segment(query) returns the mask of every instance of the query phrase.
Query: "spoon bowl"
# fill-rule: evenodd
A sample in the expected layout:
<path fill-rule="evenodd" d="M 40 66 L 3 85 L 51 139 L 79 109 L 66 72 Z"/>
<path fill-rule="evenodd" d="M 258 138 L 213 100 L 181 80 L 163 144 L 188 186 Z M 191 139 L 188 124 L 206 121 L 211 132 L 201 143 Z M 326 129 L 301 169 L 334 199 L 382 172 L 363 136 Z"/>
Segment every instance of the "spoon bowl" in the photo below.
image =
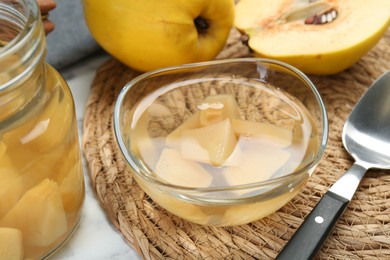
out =
<path fill-rule="evenodd" d="M 390 82 L 390 72 L 389 71 L 374 83 L 375 87 L 370 88 L 364 96 L 360 100 L 344 125 L 342 137 L 344 147 L 355 160 L 355 163 L 359 164 L 368 169 L 373 168 L 390 169 Z"/>
<path fill-rule="evenodd" d="M 355 162 L 349 170 L 341 176 L 325 194 L 280 253 L 276 259 L 301 260 L 314 258 L 331 232 L 351 200 L 356 190 L 366 171 L 371 168 L 384 169 L 390 169 L 390 70 L 375 81 L 365 94 L 356 105 L 343 127 L 342 140 L 344 146 L 350 155 L 354 158 Z"/>

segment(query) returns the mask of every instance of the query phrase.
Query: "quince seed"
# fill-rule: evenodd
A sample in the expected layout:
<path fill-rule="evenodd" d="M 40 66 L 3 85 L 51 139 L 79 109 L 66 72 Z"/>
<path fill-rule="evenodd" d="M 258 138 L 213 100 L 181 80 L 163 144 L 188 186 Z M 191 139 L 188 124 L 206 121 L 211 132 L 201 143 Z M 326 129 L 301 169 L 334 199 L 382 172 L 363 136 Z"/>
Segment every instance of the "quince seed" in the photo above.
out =
<path fill-rule="evenodd" d="M 313 25 L 319 25 L 329 23 L 333 21 L 337 18 L 337 12 L 335 9 L 331 9 L 331 10 L 325 12 L 319 15 L 315 15 L 306 19 L 304 23 L 306 24 Z"/>

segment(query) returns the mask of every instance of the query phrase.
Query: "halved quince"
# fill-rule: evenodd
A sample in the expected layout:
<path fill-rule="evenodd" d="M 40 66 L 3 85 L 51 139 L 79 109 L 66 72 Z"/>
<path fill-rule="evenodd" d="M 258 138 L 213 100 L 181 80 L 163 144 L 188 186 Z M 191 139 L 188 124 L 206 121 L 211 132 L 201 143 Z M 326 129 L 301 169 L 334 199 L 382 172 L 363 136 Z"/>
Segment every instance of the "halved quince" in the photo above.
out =
<path fill-rule="evenodd" d="M 249 37 L 248 45 L 258 56 L 276 59 L 286 62 L 298 68 L 308 74 L 334 74 L 340 72 L 354 64 L 376 44 L 385 33 L 390 23 L 390 0 L 339 0 L 319 0 L 315 1 L 305 0 L 276 0 L 272 1 L 262 0 L 241 0 L 236 6 L 235 26 L 241 31 L 246 33 Z"/>

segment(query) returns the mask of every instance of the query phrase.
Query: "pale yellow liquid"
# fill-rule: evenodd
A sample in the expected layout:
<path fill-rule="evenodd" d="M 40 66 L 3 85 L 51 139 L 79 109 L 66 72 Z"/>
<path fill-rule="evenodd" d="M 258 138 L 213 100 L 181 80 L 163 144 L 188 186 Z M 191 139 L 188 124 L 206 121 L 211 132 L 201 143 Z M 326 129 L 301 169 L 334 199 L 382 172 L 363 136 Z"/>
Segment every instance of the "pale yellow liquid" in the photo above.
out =
<path fill-rule="evenodd" d="M 273 213 L 294 197 L 306 182 L 313 169 L 310 168 L 294 178 L 274 186 L 270 185 L 259 188 L 237 189 L 205 193 L 193 191 L 188 192 L 186 199 L 185 191 L 179 194 L 163 188 L 159 189 L 146 185 L 141 177 L 136 178 L 145 191 L 159 204 L 171 212 L 185 219 L 199 224 L 219 226 L 228 226 L 247 223 Z M 257 181 L 263 181 L 284 176 L 298 170 L 304 165 L 313 160 L 317 154 L 319 145 L 319 134 L 313 120 L 305 107 L 297 102 L 293 102 L 289 96 L 280 90 L 265 87 L 258 82 L 247 86 L 251 91 L 251 95 L 257 98 L 253 105 L 248 106 L 248 101 L 240 102 L 240 96 L 236 97 L 240 111 L 241 119 L 258 122 L 264 122 L 292 130 L 292 139 L 291 144 L 280 149 L 289 154 L 288 159 L 270 176 L 265 179 L 261 175 Z M 131 138 L 132 149 L 143 163 L 148 166 L 149 171 L 155 172 L 157 163 L 162 152 L 167 146 L 164 139 L 175 127 L 164 127 L 164 119 L 166 124 L 178 116 L 180 109 L 169 104 L 165 105 L 160 101 L 172 100 L 176 97 L 182 95 L 180 91 L 172 90 L 149 105 L 157 104 L 158 109 L 147 109 L 147 117 L 141 117 Z M 224 187 L 228 184 L 223 174 L 230 165 L 215 166 L 203 161 L 198 164 L 212 176 L 212 181 L 208 187 L 213 188 Z M 196 180 L 192 181 L 189 177 L 187 187 L 200 188 L 206 188 L 203 186 L 196 186 Z M 247 157 L 251 155 L 244 153 L 253 150 L 242 147 L 243 157 Z M 255 138 L 248 135 L 245 143 L 256 142 Z M 256 166 L 260 174 L 265 165 L 260 164 Z M 199 97 L 198 106 L 207 95 Z M 176 127 L 183 123 L 185 119 L 176 122 Z M 270 106 L 275 107 L 272 112 L 268 109 Z M 275 142 L 275 138 L 268 140 L 270 143 Z M 252 88 L 253 84 L 257 84 L 256 88 Z M 182 174 L 188 174 L 184 169 Z M 262 196 L 265 192 L 268 196 Z"/>
<path fill-rule="evenodd" d="M 19 229 L 22 233 L 24 258 L 35 259 L 44 257 L 49 254 L 66 240 L 78 223 L 80 212 L 84 197 L 84 182 L 73 102 L 71 94 L 63 79 L 53 68 L 47 65 L 47 77 L 46 81 L 48 92 L 41 97 L 41 102 L 30 109 L 32 113 L 27 113 L 13 122 L 8 126 L 3 126 L 0 136 L 0 227 L 9 227 Z M 55 191 L 60 194 L 61 200 L 54 206 L 65 213 L 66 225 L 65 229 L 54 224 L 57 220 L 51 219 L 52 223 L 47 223 L 47 229 L 56 231 L 57 228 L 62 228 L 56 234 L 51 241 L 32 243 L 28 236 L 33 232 L 29 229 L 34 225 L 34 220 L 41 220 L 47 217 L 46 212 L 36 212 L 34 203 L 22 209 L 18 209 L 19 214 L 5 220 L 10 213 L 27 192 L 36 187 L 45 180 L 50 180 L 55 182 L 54 186 L 59 188 Z M 38 198 L 40 194 L 35 194 Z"/>

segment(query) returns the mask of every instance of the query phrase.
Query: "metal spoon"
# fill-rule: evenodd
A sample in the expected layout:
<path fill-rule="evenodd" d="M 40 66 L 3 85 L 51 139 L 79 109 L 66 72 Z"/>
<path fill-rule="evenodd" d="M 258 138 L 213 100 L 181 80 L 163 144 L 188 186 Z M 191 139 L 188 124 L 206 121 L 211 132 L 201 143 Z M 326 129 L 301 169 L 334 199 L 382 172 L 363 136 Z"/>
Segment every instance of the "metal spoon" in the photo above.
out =
<path fill-rule="evenodd" d="M 344 126 L 342 136 L 343 145 L 355 160 L 353 166 L 337 180 L 331 188 L 327 191 L 290 240 L 285 246 L 276 259 L 301 260 L 314 258 L 329 235 L 351 200 L 356 190 L 366 171 L 371 168 L 386 169 L 390 169 L 390 70 L 375 81 L 365 94 L 359 101 L 350 115 Z"/>

